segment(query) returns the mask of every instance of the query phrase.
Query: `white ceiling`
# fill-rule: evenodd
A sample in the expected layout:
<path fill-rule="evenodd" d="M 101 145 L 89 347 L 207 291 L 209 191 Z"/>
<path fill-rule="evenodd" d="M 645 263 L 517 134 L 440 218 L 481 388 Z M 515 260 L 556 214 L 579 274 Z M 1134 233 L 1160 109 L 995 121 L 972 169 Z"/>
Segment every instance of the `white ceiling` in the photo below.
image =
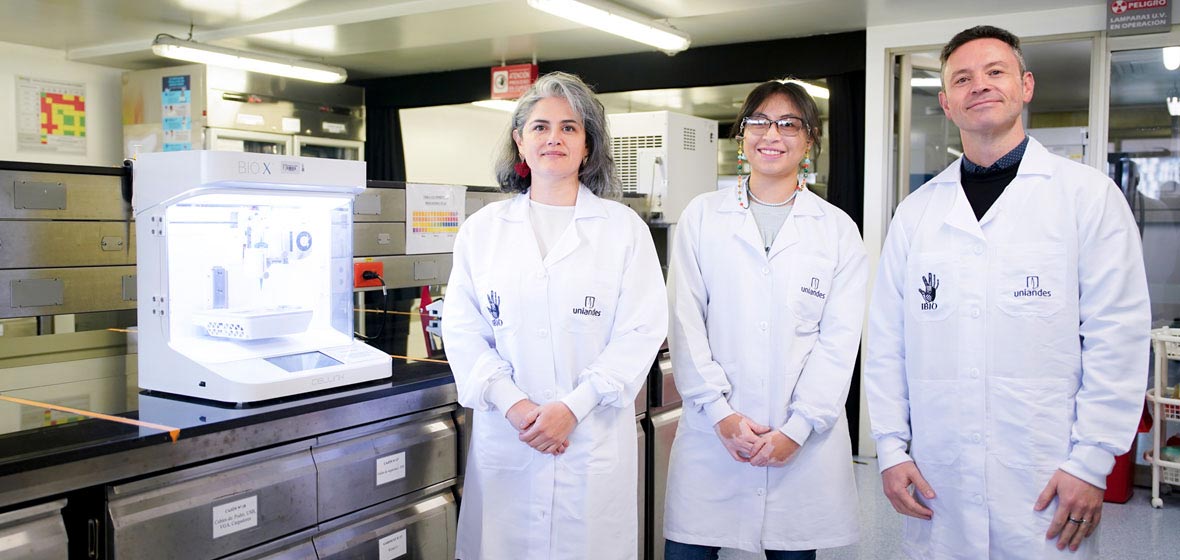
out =
<path fill-rule="evenodd" d="M 159 32 L 186 38 L 191 33 L 194 40 L 309 59 L 348 68 L 351 80 L 479 67 L 536 59 L 542 61 L 652 51 L 649 47 L 578 25 L 531 8 L 520 0 L 0 0 L 0 41 L 65 51 L 70 60 L 130 69 L 166 66 L 172 63 L 151 54 L 150 43 Z M 966 5 L 976 15 L 1031 11 L 1082 4 L 1102 4 L 1105 0 L 991 0 L 987 2 L 931 0 L 617 0 L 619 4 L 668 23 L 692 36 L 694 47 L 861 30 L 868 26 L 934 20 L 962 16 Z M 792 56 L 823 56 L 818 53 L 788 53 Z"/>

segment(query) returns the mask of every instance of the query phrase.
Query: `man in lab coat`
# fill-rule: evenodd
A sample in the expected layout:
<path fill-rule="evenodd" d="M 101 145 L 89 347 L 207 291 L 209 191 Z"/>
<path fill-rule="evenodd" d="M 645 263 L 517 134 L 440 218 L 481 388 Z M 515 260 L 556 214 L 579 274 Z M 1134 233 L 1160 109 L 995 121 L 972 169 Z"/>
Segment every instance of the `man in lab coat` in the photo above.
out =
<path fill-rule="evenodd" d="M 964 157 L 906 198 L 898 207 L 885 242 L 870 309 L 866 387 L 885 494 L 905 520 L 903 549 L 912 558 L 1095 558 L 1105 480 L 1117 456 L 1129 449 L 1141 410 L 1146 377 L 1150 314 L 1140 239 L 1127 204 L 1113 182 L 1094 169 L 1054 155 L 1025 133 L 1020 114 L 1035 90 L 1033 75 L 1025 69 L 1018 39 L 1007 31 L 982 25 L 959 33 L 942 50 L 940 106 L 961 131 Z"/>

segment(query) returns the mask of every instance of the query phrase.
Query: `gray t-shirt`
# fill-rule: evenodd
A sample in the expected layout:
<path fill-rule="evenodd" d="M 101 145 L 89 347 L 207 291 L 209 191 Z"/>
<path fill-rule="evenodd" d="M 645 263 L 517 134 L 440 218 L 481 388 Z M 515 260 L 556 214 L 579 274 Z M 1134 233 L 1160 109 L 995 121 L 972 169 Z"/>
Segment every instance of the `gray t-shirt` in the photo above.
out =
<path fill-rule="evenodd" d="M 778 206 L 767 206 L 751 200 L 750 209 L 763 239 L 766 253 L 769 252 L 780 229 L 792 212 L 794 203 Z"/>

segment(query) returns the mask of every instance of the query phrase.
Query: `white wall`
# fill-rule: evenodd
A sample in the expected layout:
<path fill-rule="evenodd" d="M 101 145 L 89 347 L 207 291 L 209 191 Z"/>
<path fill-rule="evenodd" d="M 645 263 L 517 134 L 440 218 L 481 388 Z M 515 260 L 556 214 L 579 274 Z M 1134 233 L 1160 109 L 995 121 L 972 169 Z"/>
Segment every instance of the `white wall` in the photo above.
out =
<path fill-rule="evenodd" d="M 436 183 L 475 186 L 497 186 L 492 168 L 495 155 L 507 134 L 511 113 L 483 108 L 467 104 L 458 105 L 404 109 L 400 113 L 407 182 Z"/>
<path fill-rule="evenodd" d="M 973 26 L 985 24 L 1004 28 L 1023 38 L 1105 30 L 1105 5 L 1088 6 L 988 16 L 973 16 L 939 21 L 868 27 L 866 37 L 865 177 L 864 238 L 869 258 L 871 278 L 874 278 L 890 216 L 890 159 L 889 122 L 894 118 L 891 100 L 891 50 L 912 47 L 928 47 L 936 51 L 956 33 Z M 867 408 L 862 383 L 859 437 L 859 454 L 875 456 L 875 444 L 871 438 Z M 1090 87 L 1087 82 L 1077 87 Z"/>
<path fill-rule="evenodd" d="M 122 70 L 66 60 L 64 51 L 60 51 L 0 42 L 0 90 L 0 160 L 87 165 L 116 166 L 122 163 L 121 84 Z M 17 76 L 82 83 L 86 86 L 86 154 L 61 154 L 49 152 L 18 150 L 16 139 L 16 106 L 15 93 Z"/>

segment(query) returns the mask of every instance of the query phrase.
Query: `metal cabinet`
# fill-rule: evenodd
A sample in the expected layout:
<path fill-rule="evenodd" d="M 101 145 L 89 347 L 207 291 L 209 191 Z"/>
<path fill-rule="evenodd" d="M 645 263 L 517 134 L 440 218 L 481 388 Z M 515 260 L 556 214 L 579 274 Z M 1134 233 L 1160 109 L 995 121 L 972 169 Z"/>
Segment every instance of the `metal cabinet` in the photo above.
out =
<path fill-rule="evenodd" d="M 682 412 L 682 407 L 676 407 L 650 415 L 650 435 L 652 439 L 652 492 L 652 519 L 650 537 L 653 546 L 651 560 L 662 560 L 664 547 L 663 524 L 668 469 L 673 441 Z"/>
<path fill-rule="evenodd" d="M 0 558 L 15 560 L 63 560 L 67 558 L 67 536 L 60 510 L 66 505 L 66 500 L 52 502 L 0 514 Z"/>
<path fill-rule="evenodd" d="M 279 539 L 221 559 L 222 560 L 318 560 L 318 556 L 315 550 L 312 538 L 316 532 L 313 528 L 293 535 Z"/>
<path fill-rule="evenodd" d="M 448 406 L 319 437 L 312 453 L 318 473 L 318 519 L 322 522 L 456 477 L 458 438 L 451 414 L 456 407 Z"/>
<path fill-rule="evenodd" d="M 201 466 L 125 484 L 107 487 L 108 538 L 109 556 L 121 560 L 144 558 L 212 559 L 242 550 L 314 526 L 316 522 L 316 469 L 312 458 L 310 441 L 294 443 Z"/>
<path fill-rule="evenodd" d="M 646 454 L 647 440 L 643 423 L 638 416 L 636 424 L 638 453 L 638 483 L 637 490 L 638 524 L 638 554 L 637 558 L 644 559 L 646 546 L 645 536 L 646 506 L 646 481 L 647 475 L 646 462 Z"/>
<path fill-rule="evenodd" d="M 321 560 L 355 559 L 382 560 L 395 558 L 399 560 L 429 560 L 454 558 L 457 507 L 450 488 L 452 483 L 448 482 L 415 492 L 397 499 L 377 505 L 322 525 L 318 534 L 314 539 L 315 548 Z"/>

